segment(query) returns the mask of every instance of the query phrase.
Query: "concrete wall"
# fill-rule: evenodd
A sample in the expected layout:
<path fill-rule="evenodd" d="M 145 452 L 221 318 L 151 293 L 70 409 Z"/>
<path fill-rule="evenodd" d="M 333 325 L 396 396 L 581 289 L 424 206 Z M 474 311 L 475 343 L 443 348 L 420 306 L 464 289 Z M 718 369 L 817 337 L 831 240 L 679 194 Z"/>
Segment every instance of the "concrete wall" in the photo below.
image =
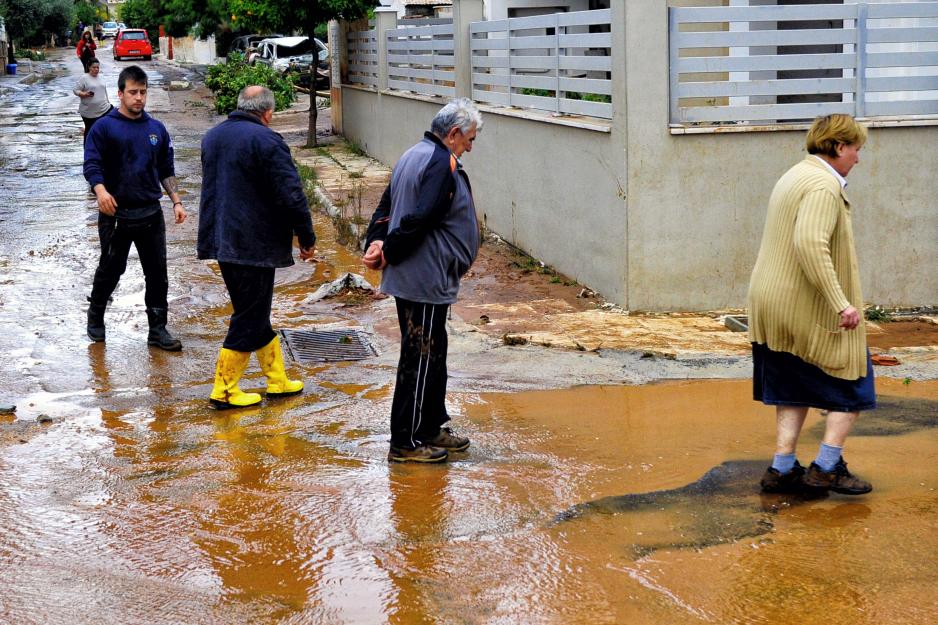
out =
<path fill-rule="evenodd" d="M 498 114 L 483 108 L 484 127 L 471 153 L 464 155 L 462 160 L 472 182 L 477 211 L 490 229 L 558 270 L 595 289 L 614 301 L 625 303 L 626 257 L 625 169 L 622 150 L 616 148 L 617 135 Z M 346 136 L 382 162 L 393 165 L 402 153 L 421 138 L 441 104 L 354 88 L 343 88 L 343 121 Z"/>
<path fill-rule="evenodd" d="M 220 60 L 216 55 L 216 46 L 214 34 L 206 39 L 201 39 L 190 37 L 172 37 L 173 60 L 178 62 L 207 65 L 216 63 Z M 168 53 L 169 47 L 168 43 L 169 37 L 159 37 L 160 50 L 164 55 Z"/>
<path fill-rule="evenodd" d="M 536 257 L 631 310 L 702 310 L 744 306 L 749 278 L 761 237 L 768 197 L 779 176 L 804 157 L 804 130 L 673 135 L 669 131 L 668 27 L 667 0 L 613 3 L 614 117 L 606 132 L 567 126 L 545 116 L 504 113 L 482 107 L 486 125 L 473 151 L 463 159 L 472 181 L 478 209 L 491 229 Z M 933 163 L 938 161 L 938 126 L 872 128 L 859 165 L 850 173 L 848 192 L 854 205 L 853 220 L 866 302 L 887 305 L 938 305 L 938 204 Z M 442 103 L 352 88 L 342 88 L 344 133 L 381 161 L 392 165 L 404 150 L 417 141 Z M 680 4 L 720 4 L 719 0 L 680 0 Z"/>
<path fill-rule="evenodd" d="M 629 225 L 629 306 L 633 309 L 707 309 L 744 305 L 749 276 L 759 245 L 769 195 L 778 177 L 804 156 L 804 131 L 735 133 L 675 136 L 668 131 L 668 41 L 666 0 L 626 3 L 627 72 Z M 866 302 L 888 305 L 938 304 L 938 219 L 934 168 L 929 165 L 938 159 L 938 126 L 904 128 L 872 128 L 859 165 L 851 172 L 847 192 L 853 203 L 853 222 Z"/>

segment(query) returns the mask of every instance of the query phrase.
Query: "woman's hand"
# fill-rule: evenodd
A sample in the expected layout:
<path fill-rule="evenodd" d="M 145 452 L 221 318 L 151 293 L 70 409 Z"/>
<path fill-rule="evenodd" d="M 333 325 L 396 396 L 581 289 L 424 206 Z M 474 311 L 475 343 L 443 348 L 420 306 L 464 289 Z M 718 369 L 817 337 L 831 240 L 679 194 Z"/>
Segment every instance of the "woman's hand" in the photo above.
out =
<path fill-rule="evenodd" d="M 852 306 L 849 306 L 840 312 L 840 322 L 839 326 L 848 330 L 852 330 L 858 326 L 860 322 L 860 317 L 856 308 Z"/>

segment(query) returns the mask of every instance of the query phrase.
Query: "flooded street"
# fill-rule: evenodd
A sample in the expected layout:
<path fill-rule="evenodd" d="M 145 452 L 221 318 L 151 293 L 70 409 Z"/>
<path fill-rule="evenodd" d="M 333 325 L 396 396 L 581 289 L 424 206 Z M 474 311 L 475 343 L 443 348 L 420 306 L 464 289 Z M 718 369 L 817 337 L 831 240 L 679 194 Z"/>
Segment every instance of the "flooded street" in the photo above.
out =
<path fill-rule="evenodd" d="M 185 345 L 179 354 L 147 348 L 142 275 L 134 251 L 107 315 L 107 343 L 91 344 L 84 333 L 86 301 L 97 256 L 96 206 L 81 175 L 81 123 L 71 89 L 81 64 L 66 50 L 53 77 L 6 92 L 0 102 L 0 193 L 0 403 L 17 404 L 16 414 L 0 414 L 0 623 L 16 625 L 69 623 L 196 624 L 563 624 L 930 625 L 938 618 L 938 381 L 878 378 L 882 409 L 863 415 L 845 453 L 852 469 L 874 483 L 870 496 L 805 499 L 759 495 L 758 482 L 774 447 L 774 411 L 753 402 L 748 379 L 683 380 L 632 386 L 597 385 L 536 390 L 536 371 L 523 383 L 499 379 L 484 365 L 453 359 L 450 409 L 456 430 L 472 438 L 472 447 L 441 466 L 391 465 L 386 462 L 390 395 L 396 357 L 393 332 L 387 331 L 388 300 L 356 306 L 308 302 L 316 288 L 348 271 L 362 272 L 356 255 L 336 244 L 328 220 L 316 217 L 319 261 L 278 271 L 273 320 L 277 329 L 329 324 L 363 327 L 374 334 L 381 356 L 363 362 L 289 367 L 306 380 L 306 393 L 238 411 L 213 411 L 207 399 L 230 308 L 217 266 L 195 260 L 201 133 L 218 121 L 197 91 L 165 91 L 163 84 L 188 77 L 181 68 L 152 62 L 149 112 L 166 123 L 176 145 L 176 166 L 190 218 L 183 226 L 167 225 L 171 329 Z M 801 463 L 810 462 L 821 435 L 821 418 L 812 411 L 800 449 Z M 538 348 L 504 348 L 505 356 L 537 363 Z M 101 77 L 115 85 L 119 68 L 104 50 Z M 242 388 L 264 386 L 256 362 L 252 362 Z M 468 333 L 451 342 L 451 354 L 474 341 Z M 577 361 L 582 368 L 601 358 L 590 353 Z"/>

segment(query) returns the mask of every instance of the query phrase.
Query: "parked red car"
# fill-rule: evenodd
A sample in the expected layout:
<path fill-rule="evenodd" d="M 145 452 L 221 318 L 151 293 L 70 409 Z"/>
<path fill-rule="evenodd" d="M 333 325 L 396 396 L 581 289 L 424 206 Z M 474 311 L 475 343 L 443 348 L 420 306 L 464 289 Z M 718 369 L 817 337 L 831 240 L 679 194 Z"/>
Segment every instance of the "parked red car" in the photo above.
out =
<path fill-rule="evenodd" d="M 152 47 L 148 38 L 146 30 L 140 29 L 126 29 L 118 32 L 113 43 L 113 54 L 115 61 L 128 57 L 150 60 L 152 56 Z"/>

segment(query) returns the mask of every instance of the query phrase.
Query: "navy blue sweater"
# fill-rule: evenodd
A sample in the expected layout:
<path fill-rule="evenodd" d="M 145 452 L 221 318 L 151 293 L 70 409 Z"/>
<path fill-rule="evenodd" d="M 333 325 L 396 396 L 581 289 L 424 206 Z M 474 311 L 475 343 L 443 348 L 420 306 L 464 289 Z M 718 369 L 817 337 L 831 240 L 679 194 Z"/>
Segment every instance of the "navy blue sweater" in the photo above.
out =
<path fill-rule="evenodd" d="M 164 125 L 144 112 L 140 118 L 134 119 L 126 117 L 116 107 L 94 124 L 85 143 L 84 176 L 92 187 L 101 183 L 117 202 L 117 217 L 131 219 L 143 218 L 158 212 L 163 191 L 160 181 L 175 175 L 173 146 L 172 141 Z"/>
<path fill-rule="evenodd" d="M 206 133 L 202 141 L 202 161 L 203 181 L 200 201 L 198 243 L 198 258 L 263 267 L 285 267 L 293 264 L 292 240 L 295 233 L 302 248 L 313 247 L 315 239 L 310 212 L 301 180 L 293 161 L 289 148 L 279 134 L 265 126 L 253 115 L 236 110 L 224 121 Z"/>

